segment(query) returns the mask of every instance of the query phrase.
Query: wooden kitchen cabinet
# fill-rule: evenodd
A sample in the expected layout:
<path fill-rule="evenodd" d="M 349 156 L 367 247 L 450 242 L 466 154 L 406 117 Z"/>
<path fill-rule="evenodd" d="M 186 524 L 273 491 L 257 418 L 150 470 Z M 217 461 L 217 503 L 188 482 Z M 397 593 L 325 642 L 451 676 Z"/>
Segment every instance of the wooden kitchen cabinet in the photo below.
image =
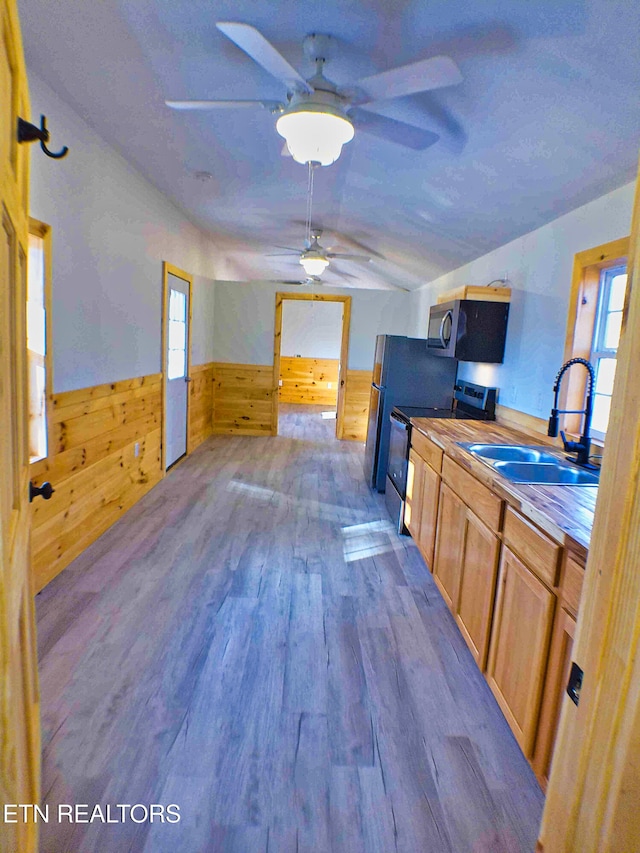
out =
<path fill-rule="evenodd" d="M 434 555 L 439 507 L 441 477 L 427 464 L 423 464 L 422 483 L 421 517 L 419 534 L 417 544 L 429 568 L 433 572 L 434 564 Z"/>
<path fill-rule="evenodd" d="M 570 672 L 572 651 L 585 568 L 584 563 L 566 553 L 562 568 L 559 595 L 560 603 L 555 618 L 551 642 L 548 667 L 541 707 L 538 732 L 533 759 L 533 767 L 541 785 L 545 790 L 548 781 L 563 702 L 570 701 L 565 694 Z"/>
<path fill-rule="evenodd" d="M 464 537 L 467 519 L 467 506 L 444 481 L 440 486 L 439 505 L 437 524 L 437 535 L 433 571 L 434 579 L 449 608 L 454 611 L 457 605 L 462 567 Z"/>
<path fill-rule="evenodd" d="M 576 625 L 576 619 L 563 608 L 558 608 L 555 620 L 551 642 L 547 674 L 540 714 L 538 731 L 533 759 L 533 769 L 543 789 L 546 790 L 550 772 L 553 753 L 558 730 L 563 700 L 571 701 L 566 695 L 565 690 L 568 682 L 571 665 L 571 657 Z"/>
<path fill-rule="evenodd" d="M 545 585 L 509 547 L 503 545 L 486 678 L 526 757 L 532 758 L 538 723 L 541 696 L 546 673 L 556 597 Z"/>
<path fill-rule="evenodd" d="M 481 671 L 485 669 L 492 621 L 495 591 L 500 549 L 500 539 L 467 507 L 464 532 L 458 598 L 453 610 L 454 616 L 464 638 Z"/>
<path fill-rule="evenodd" d="M 434 562 L 434 579 L 453 614 L 464 638 L 481 670 L 485 668 L 491 627 L 500 544 L 497 533 L 502 513 L 502 502 L 490 490 L 452 460 L 445 457 L 443 464 L 443 481 L 440 488 L 440 508 L 438 517 L 436 546 Z"/>
<path fill-rule="evenodd" d="M 409 456 L 409 461 L 405 510 L 405 523 L 430 570 L 433 572 L 435 539 L 439 506 L 440 480 L 440 471 L 443 455 L 442 449 L 415 429 L 412 434 L 412 445 Z"/>

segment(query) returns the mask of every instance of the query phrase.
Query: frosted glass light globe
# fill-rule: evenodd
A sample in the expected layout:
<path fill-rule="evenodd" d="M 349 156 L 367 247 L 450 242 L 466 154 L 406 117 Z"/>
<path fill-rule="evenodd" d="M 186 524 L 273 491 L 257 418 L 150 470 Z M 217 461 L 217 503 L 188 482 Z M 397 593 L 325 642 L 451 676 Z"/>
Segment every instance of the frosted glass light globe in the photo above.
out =
<path fill-rule="evenodd" d="M 302 164 L 317 162 L 324 166 L 332 164 L 339 158 L 343 146 L 354 138 L 354 127 L 347 118 L 332 112 L 303 109 L 284 113 L 276 122 L 276 130 L 286 140 L 289 151 L 294 160 Z"/>

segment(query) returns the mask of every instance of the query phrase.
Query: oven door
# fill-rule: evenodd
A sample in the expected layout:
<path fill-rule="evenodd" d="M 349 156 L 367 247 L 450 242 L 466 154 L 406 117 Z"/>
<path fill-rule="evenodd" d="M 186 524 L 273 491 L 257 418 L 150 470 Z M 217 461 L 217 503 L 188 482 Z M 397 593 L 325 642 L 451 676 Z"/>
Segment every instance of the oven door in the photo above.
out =
<path fill-rule="evenodd" d="M 431 306 L 429 316 L 427 347 L 433 354 L 451 357 L 455 357 L 455 350 L 457 315 L 456 302 Z"/>
<path fill-rule="evenodd" d="M 391 427 L 390 433 L 388 463 L 387 474 L 393 483 L 403 501 L 406 493 L 406 487 L 410 432 L 410 424 L 391 413 L 390 418 Z"/>

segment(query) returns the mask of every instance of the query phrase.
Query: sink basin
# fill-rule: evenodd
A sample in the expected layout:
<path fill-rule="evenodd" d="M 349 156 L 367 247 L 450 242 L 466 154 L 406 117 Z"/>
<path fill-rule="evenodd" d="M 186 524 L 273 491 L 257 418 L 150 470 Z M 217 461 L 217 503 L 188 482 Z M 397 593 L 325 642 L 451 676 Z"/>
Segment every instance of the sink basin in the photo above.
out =
<path fill-rule="evenodd" d="M 535 463 L 521 462 L 511 462 L 497 461 L 492 467 L 511 481 L 529 484 L 552 485 L 598 485 L 598 473 L 575 467 L 554 459 L 554 463 L 539 462 Z"/>
<path fill-rule="evenodd" d="M 548 485 L 598 485 L 599 470 L 594 472 L 578 467 L 548 451 L 546 447 L 459 442 L 460 446 L 477 456 L 482 461 L 511 481 L 525 484 Z"/>
<path fill-rule="evenodd" d="M 467 450 L 487 460 L 522 462 L 541 462 L 558 463 L 556 456 L 548 452 L 546 448 L 529 446 L 470 443 L 459 443 Z"/>

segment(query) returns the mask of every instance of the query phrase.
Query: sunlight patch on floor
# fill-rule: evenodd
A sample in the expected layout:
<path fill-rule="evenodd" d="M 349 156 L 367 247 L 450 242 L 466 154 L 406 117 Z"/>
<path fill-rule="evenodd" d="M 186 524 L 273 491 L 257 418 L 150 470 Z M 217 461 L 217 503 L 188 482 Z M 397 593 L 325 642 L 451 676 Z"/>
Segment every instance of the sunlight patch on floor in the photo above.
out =
<path fill-rule="evenodd" d="M 365 510 L 358 510 L 337 504 L 324 502 L 311 498 L 287 494 L 260 486 L 232 479 L 226 486 L 226 491 L 241 493 L 262 503 L 289 510 L 306 514 L 312 518 L 324 521 L 335 522 L 353 521 L 352 529 L 368 526 L 356 523 L 361 519 L 370 517 L 370 513 Z M 387 524 L 387 522 L 371 522 L 375 524 Z"/>
<path fill-rule="evenodd" d="M 394 551 L 402 551 L 404 547 L 398 536 L 394 525 L 389 520 L 380 520 L 371 522 L 346 526 L 341 530 L 344 541 L 343 546 L 343 552 L 344 558 L 347 563 Z"/>

